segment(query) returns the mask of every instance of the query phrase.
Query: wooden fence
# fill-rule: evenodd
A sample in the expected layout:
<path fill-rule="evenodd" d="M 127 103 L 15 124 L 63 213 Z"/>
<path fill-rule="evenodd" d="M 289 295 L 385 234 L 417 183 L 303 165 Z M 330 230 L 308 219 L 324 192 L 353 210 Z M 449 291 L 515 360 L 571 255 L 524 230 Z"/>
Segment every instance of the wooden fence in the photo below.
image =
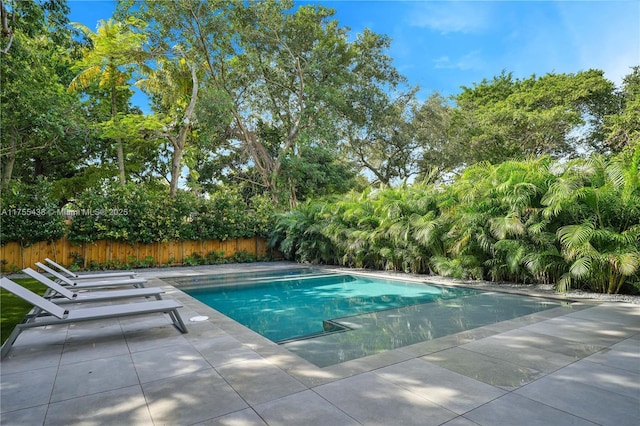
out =
<path fill-rule="evenodd" d="M 104 240 L 76 245 L 64 238 L 54 242 L 39 242 L 23 248 L 18 242 L 10 242 L 0 247 L 0 260 L 5 271 L 35 267 L 35 262 L 43 262 L 46 257 L 50 258 L 66 266 L 70 265 L 76 258 L 83 258 L 85 268 L 92 262 L 97 262 L 103 264 L 110 262 L 126 263 L 149 262 L 154 265 L 172 265 L 183 264 L 186 258 L 196 253 L 201 257 L 205 257 L 211 252 L 224 252 L 224 257 L 230 257 L 237 253 L 244 251 L 252 256 L 263 256 L 267 254 L 266 240 L 258 237 L 223 241 L 218 240 L 206 241 L 177 241 L 147 244 L 130 244 L 123 242 Z"/>

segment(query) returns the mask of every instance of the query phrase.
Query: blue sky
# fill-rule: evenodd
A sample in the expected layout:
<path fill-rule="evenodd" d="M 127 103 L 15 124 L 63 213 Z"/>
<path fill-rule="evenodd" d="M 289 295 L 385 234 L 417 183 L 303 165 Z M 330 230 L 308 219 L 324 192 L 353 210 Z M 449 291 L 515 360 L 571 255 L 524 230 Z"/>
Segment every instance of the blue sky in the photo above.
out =
<path fill-rule="evenodd" d="M 462 86 L 471 86 L 485 78 L 490 79 L 504 70 L 519 78 L 550 73 L 574 73 L 592 68 L 605 70 L 605 76 L 618 85 L 633 65 L 640 65 L 640 1 L 448 1 L 335 0 L 331 1 L 307 1 L 303 3 L 318 3 L 335 9 L 338 21 L 356 34 L 366 28 L 390 36 L 392 41 L 389 53 L 400 72 L 407 77 L 410 85 L 421 87 L 420 97 L 425 98 L 435 91 L 447 96 L 457 94 Z M 95 30 L 98 19 L 108 19 L 116 8 L 113 1 L 70 0 L 71 20 L 82 23 Z"/>

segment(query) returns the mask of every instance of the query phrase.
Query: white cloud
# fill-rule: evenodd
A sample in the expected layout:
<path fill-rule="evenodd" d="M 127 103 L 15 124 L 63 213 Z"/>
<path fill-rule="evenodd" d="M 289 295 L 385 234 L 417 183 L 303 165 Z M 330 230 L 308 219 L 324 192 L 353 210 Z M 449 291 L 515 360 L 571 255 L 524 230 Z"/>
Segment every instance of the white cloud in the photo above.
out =
<path fill-rule="evenodd" d="M 605 76 L 618 85 L 622 83 L 622 78 L 631 72 L 630 66 L 640 65 L 640 3 L 632 2 L 612 2 L 612 5 L 593 4 L 588 7 L 582 7 L 578 4 L 560 4 L 559 8 L 563 23 L 566 28 L 576 53 L 577 65 L 583 70 L 594 68 L 605 70 Z"/>
<path fill-rule="evenodd" d="M 428 28 L 443 34 L 452 33 L 476 33 L 481 32 L 489 27 L 491 19 L 491 5 L 487 2 L 455 2 L 420 3 L 413 12 L 407 23 L 411 26 L 424 28 Z"/>
<path fill-rule="evenodd" d="M 475 50 L 453 60 L 448 56 L 442 56 L 434 60 L 433 61 L 435 69 L 456 69 L 465 71 L 470 70 L 481 70 L 485 68 L 486 62 L 482 54 L 479 50 Z"/>

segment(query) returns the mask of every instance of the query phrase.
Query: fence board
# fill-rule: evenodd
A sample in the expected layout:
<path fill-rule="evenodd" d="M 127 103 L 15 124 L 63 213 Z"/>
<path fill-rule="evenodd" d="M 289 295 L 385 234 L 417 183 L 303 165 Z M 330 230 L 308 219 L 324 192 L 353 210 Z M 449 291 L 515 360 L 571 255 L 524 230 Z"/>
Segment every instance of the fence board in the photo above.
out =
<path fill-rule="evenodd" d="M 0 259 L 2 263 L 3 271 L 19 270 L 29 267 L 35 267 L 35 262 L 41 262 L 48 257 L 68 267 L 74 261 L 76 256 L 83 257 L 85 267 L 92 262 L 103 263 L 119 261 L 123 263 L 130 263 L 144 261 L 148 256 L 152 257 L 157 265 L 166 265 L 171 260 L 173 265 L 182 264 L 187 256 L 192 256 L 194 252 L 204 258 L 211 252 L 217 252 L 224 251 L 224 257 L 230 257 L 243 250 L 255 256 L 263 256 L 267 254 L 266 241 L 260 237 L 222 241 L 218 240 L 200 241 L 176 241 L 148 244 L 137 244 L 131 245 L 125 242 L 103 240 L 77 245 L 73 244 L 65 237 L 54 242 L 39 242 L 23 248 L 18 242 L 10 242 L 0 246 Z"/>

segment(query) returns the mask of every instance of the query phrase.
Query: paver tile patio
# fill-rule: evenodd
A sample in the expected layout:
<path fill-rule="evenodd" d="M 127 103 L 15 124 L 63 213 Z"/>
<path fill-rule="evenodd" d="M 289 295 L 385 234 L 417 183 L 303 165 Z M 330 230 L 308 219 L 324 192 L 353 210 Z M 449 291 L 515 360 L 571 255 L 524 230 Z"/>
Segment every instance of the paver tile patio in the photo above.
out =
<path fill-rule="evenodd" d="M 302 391 L 307 389 L 307 387 L 279 368 L 274 366 L 264 359 L 253 359 L 228 364 L 218 367 L 217 371 L 249 404 L 254 405 L 276 399 L 288 395 Z"/>
<path fill-rule="evenodd" d="M 248 408 L 248 409 L 241 410 L 233 413 L 200 423 L 195 424 L 192 426 L 268 426 L 257 414 L 253 409 Z"/>
<path fill-rule="evenodd" d="M 49 426 L 62 426 L 73 425 L 84 426 L 107 425 L 129 425 L 144 426 L 153 424 L 145 398 L 139 385 L 132 386 L 70 399 L 50 404 L 47 413 L 44 425 Z"/>
<path fill-rule="evenodd" d="M 640 400 L 637 396 L 633 397 L 624 396 L 619 393 L 613 393 L 591 385 L 577 382 L 564 380 L 557 376 L 550 375 L 515 391 L 517 394 L 591 421 L 598 424 L 607 426 L 636 425 L 640 416 Z"/>
<path fill-rule="evenodd" d="M 440 406 L 420 395 L 397 385 L 375 374 L 370 372 L 314 388 L 313 390 L 359 422 L 366 425 L 404 425 L 408 424 L 439 425 L 457 416 L 457 414 Z"/>
<path fill-rule="evenodd" d="M 343 426 L 357 426 L 361 424 L 352 418 L 327 400 L 311 390 L 307 390 L 278 399 L 257 405 L 253 407 L 260 417 L 270 426 L 289 426 L 293 425 L 320 426 L 338 425 Z"/>
<path fill-rule="evenodd" d="M 51 397 L 51 402 L 59 401 L 126 387 L 140 384 L 130 354 L 126 354 L 70 364 L 61 365 L 58 369 Z"/>
<path fill-rule="evenodd" d="M 48 404 L 38 406 L 0 414 L 0 425 L 40 425 L 44 424 L 46 413 L 49 408 Z"/>
<path fill-rule="evenodd" d="M 164 425 L 188 425 L 216 418 L 248 407 L 248 405 L 224 380 L 215 370 L 211 369 L 141 384 L 152 417 L 155 424 Z"/>
<path fill-rule="evenodd" d="M 374 371 L 377 375 L 394 384 L 419 395 L 455 413 L 462 414 L 505 394 L 505 390 L 484 383 L 431 363 L 421 359 L 412 359 L 412 360 L 393 365 Z"/>
<path fill-rule="evenodd" d="M 566 426 L 572 425 L 579 426 L 593 426 L 597 424 L 584 419 L 536 401 L 514 394 L 509 394 L 465 414 L 464 417 L 467 418 L 480 425 L 487 426 L 510 426 L 514 425 L 523 426 L 551 426 L 549 425 Z"/>
<path fill-rule="evenodd" d="M 135 352 L 131 354 L 138 377 L 141 383 L 187 374 L 197 371 L 211 368 L 210 364 L 205 360 L 197 350 L 188 344 L 182 344 Z"/>
<path fill-rule="evenodd" d="M 211 426 L 320 425 L 327 426 L 392 424 L 466 426 L 479 425 L 535 425 L 590 424 L 635 426 L 640 416 L 640 304 L 581 302 L 405 347 L 327 367 L 320 368 L 191 298 L 157 277 L 272 269 L 272 263 L 142 271 L 141 275 L 167 290 L 166 297 L 174 297 L 186 306 L 181 311 L 191 333 L 181 335 L 163 315 L 27 330 L 20 336 L 11 352 L 0 364 L 0 422 L 3 426 L 44 425 L 207 425 Z M 199 315 L 209 316 L 206 322 L 188 322 L 189 318 Z M 283 268 L 297 265 L 281 262 Z"/>
<path fill-rule="evenodd" d="M 49 403 L 56 378 L 57 371 L 57 367 L 49 367 L 30 371 L 7 374 L 2 374 L 0 385 L 0 409 L 2 413 L 40 405 Z"/>
<path fill-rule="evenodd" d="M 460 348 L 453 348 L 422 357 L 421 359 L 434 363 L 448 369 L 491 385 L 508 390 L 512 390 L 538 379 L 544 375 L 543 372 L 510 362 L 464 349 Z"/>
<path fill-rule="evenodd" d="M 602 350 L 584 359 L 591 362 L 605 365 L 626 370 L 635 373 L 640 374 L 640 341 L 630 338 Z"/>

